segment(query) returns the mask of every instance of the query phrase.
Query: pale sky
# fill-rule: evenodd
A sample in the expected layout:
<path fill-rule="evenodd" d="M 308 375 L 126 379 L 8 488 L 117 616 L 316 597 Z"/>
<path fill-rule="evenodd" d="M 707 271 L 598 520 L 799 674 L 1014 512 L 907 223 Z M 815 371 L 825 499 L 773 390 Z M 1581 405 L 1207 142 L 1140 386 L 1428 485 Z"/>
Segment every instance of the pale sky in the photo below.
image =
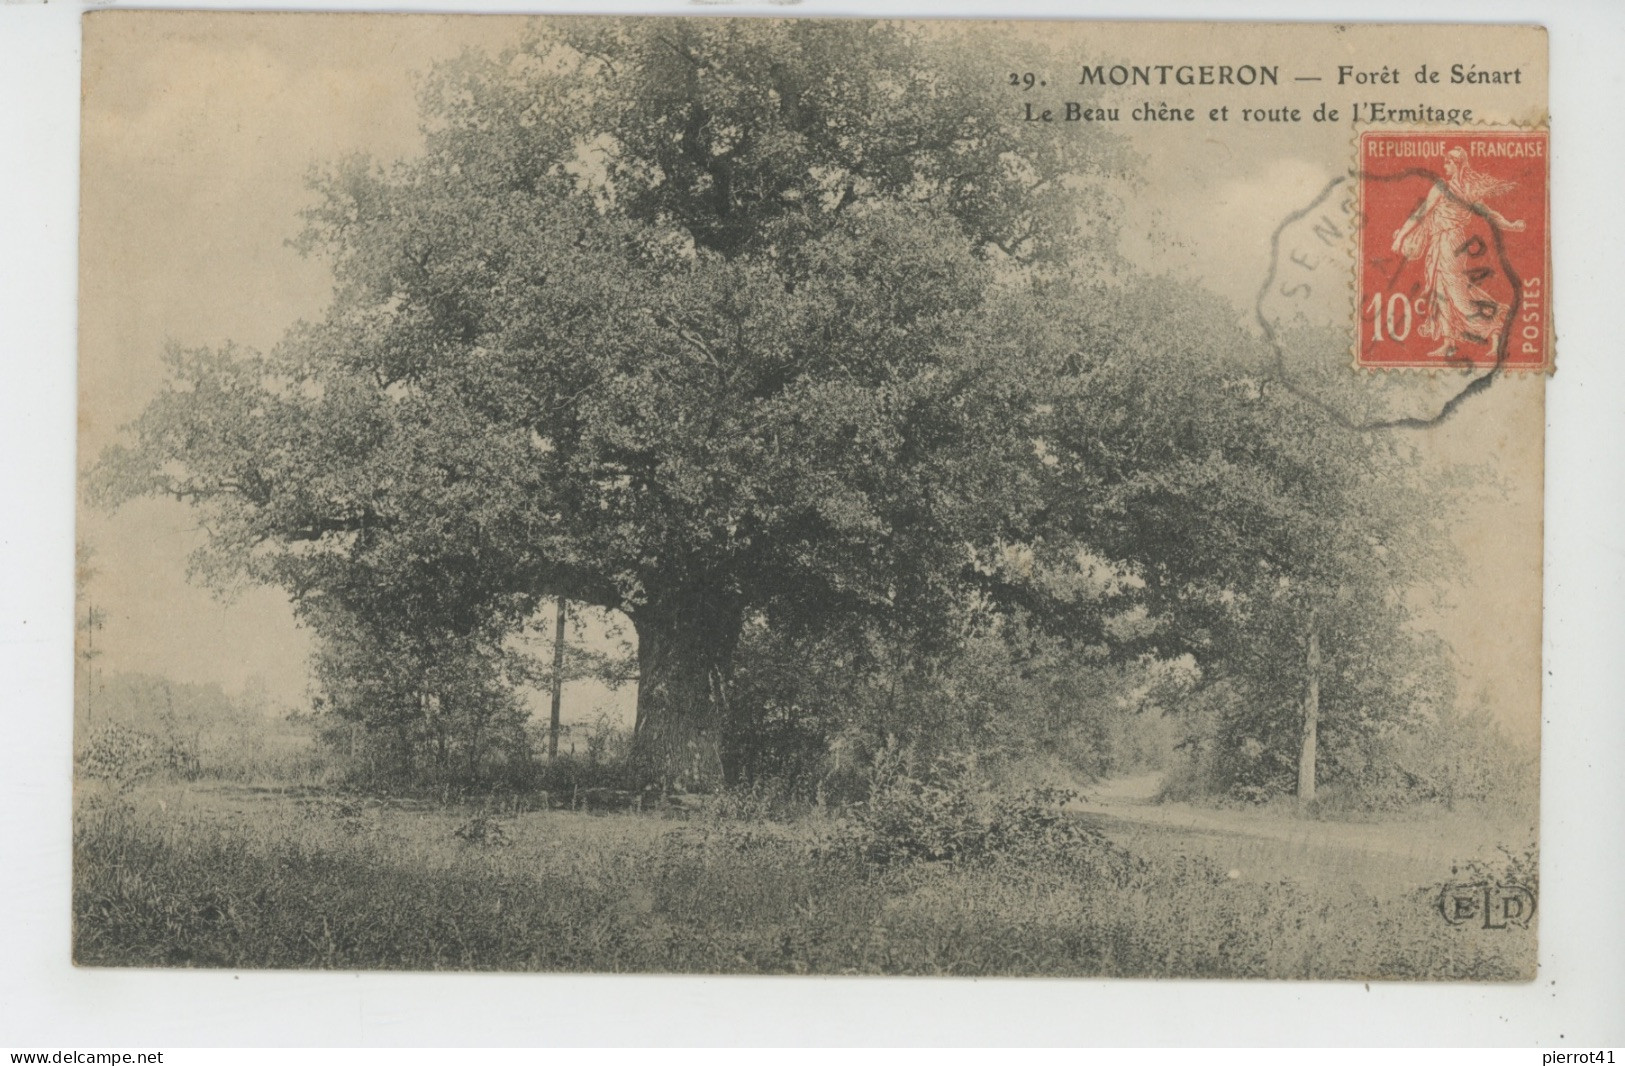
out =
<path fill-rule="evenodd" d="M 284 243 L 299 232 L 309 168 L 359 151 L 388 162 L 418 150 L 413 75 L 469 46 L 496 47 L 520 30 L 522 20 L 498 17 L 227 15 L 146 16 L 114 13 L 88 16 L 83 110 L 80 463 L 84 467 L 155 392 L 165 344 L 271 346 L 292 322 L 321 314 L 331 284 L 324 263 L 303 260 Z M 1245 318 L 1268 268 L 1270 231 L 1346 165 L 1350 130 L 1342 126 L 1276 128 L 1228 126 L 1222 138 L 1163 126 L 1129 129 L 1145 162 L 1140 179 L 1124 192 L 1123 251 L 1144 268 L 1194 278 L 1233 301 Z M 279 591 L 249 588 L 228 604 L 184 580 L 186 557 L 199 538 L 191 512 L 172 501 L 145 500 L 112 517 L 84 509 L 80 536 L 97 551 L 93 598 L 109 619 L 98 639 L 104 669 L 150 671 L 235 689 L 257 676 L 283 701 L 303 701 L 309 645 Z M 1495 675 L 1491 702 L 1507 723 L 1531 732 L 1538 721 L 1539 644 L 1505 627 L 1508 618 L 1526 618 L 1540 594 L 1539 554 L 1521 549 L 1539 534 L 1538 467 L 1516 473 L 1523 491 L 1474 519 L 1473 568 L 1491 578 L 1464 590 L 1440 627 L 1458 648 L 1467 682 Z M 1432 431 L 1441 458 L 1482 455 L 1485 423 L 1515 435 L 1541 432 L 1540 412 L 1527 402 L 1530 383 L 1511 382 L 1486 396 L 1477 424 Z M 630 695 L 581 690 L 568 707 L 579 720 L 607 708 L 624 714 Z M 1169 45 L 1169 54 L 1206 48 L 1199 29 Z M 1174 94 L 1154 89 L 1152 103 Z"/>
<path fill-rule="evenodd" d="M 115 49 L 87 48 L 83 186 L 84 256 L 81 297 L 81 467 L 116 436 L 117 427 L 137 415 L 156 389 L 165 344 L 272 346 L 295 320 L 318 317 L 328 302 L 332 279 L 323 263 L 302 258 L 285 244 L 301 229 L 300 210 L 311 202 L 304 180 L 310 168 L 358 152 L 391 161 L 419 150 L 413 77 L 466 47 L 499 45 L 515 28 L 514 20 L 371 19 L 364 48 L 343 32 L 313 32 L 309 20 L 251 16 L 252 34 L 220 33 L 243 19 L 206 17 L 125 22 Z M 229 603 L 185 579 L 187 557 L 200 539 L 191 510 L 175 501 L 148 499 L 129 504 L 111 518 L 89 507 L 81 510 L 81 537 L 96 550 L 92 598 L 108 619 L 99 637 L 103 670 L 151 671 L 237 690 L 250 678 L 261 678 L 280 702 L 303 703 L 310 643 L 278 589 L 244 588 Z M 585 682 L 571 687 L 565 720 L 590 722 L 601 710 L 625 718 L 633 695 Z M 356 22 L 324 16 L 316 26 Z"/>

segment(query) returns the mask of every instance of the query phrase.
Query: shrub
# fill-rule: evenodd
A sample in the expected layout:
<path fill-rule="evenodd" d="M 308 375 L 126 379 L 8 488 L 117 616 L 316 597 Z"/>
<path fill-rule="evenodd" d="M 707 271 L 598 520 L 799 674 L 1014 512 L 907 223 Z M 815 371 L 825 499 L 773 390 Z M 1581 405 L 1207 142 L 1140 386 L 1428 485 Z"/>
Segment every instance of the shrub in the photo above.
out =
<path fill-rule="evenodd" d="M 764 822 L 792 822 L 808 813 L 812 806 L 794 783 L 783 778 L 758 778 L 747 783 L 730 786 L 720 790 L 709 799 L 705 806 L 705 811 L 715 819 L 731 821 Z"/>
<path fill-rule="evenodd" d="M 599 761 L 574 755 L 562 755 L 551 761 L 541 761 L 535 764 L 529 783 L 530 788 L 556 798 L 560 804 L 568 806 L 573 795 L 590 790 L 634 791 L 639 779 L 626 760 Z"/>
<path fill-rule="evenodd" d="M 987 830 L 969 796 L 962 790 L 945 788 L 911 778 L 896 778 L 871 792 L 869 799 L 853 808 L 854 843 L 864 860 L 882 866 L 919 860 L 932 861 L 953 860 L 978 850 Z"/>
<path fill-rule="evenodd" d="M 1123 882 L 1137 869 L 1134 860 L 1100 833 L 1063 809 L 1079 795 L 1070 789 L 1038 788 L 1012 794 L 990 791 L 962 764 L 947 766 L 931 779 L 914 778 L 894 762 L 882 764 L 868 800 L 851 808 L 846 841 L 864 861 L 882 867 L 918 862 L 1003 863 L 1063 866 L 1090 876 L 1106 875 Z"/>
<path fill-rule="evenodd" d="M 80 772 L 88 778 L 110 781 L 122 788 L 163 771 L 189 777 L 196 776 L 198 762 L 195 752 L 182 743 L 113 722 L 94 727 L 85 741 L 78 758 Z"/>
<path fill-rule="evenodd" d="M 513 843 L 502 823 L 488 814 L 481 812 L 453 830 L 453 836 L 469 845 L 483 847 L 511 847 Z"/>

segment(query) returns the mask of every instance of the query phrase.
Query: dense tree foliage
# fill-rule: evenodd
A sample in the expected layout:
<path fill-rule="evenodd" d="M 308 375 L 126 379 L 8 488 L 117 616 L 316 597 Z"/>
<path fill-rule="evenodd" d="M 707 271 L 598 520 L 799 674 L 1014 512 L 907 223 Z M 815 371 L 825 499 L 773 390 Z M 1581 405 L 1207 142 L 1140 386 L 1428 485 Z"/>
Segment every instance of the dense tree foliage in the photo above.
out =
<path fill-rule="evenodd" d="M 1147 619 L 1136 632 L 1160 657 L 1191 655 L 1202 668 L 1202 695 L 1222 720 L 1215 733 L 1225 782 L 1260 794 L 1291 790 L 1295 781 L 1311 636 L 1322 650 L 1318 674 L 1324 743 L 1333 771 L 1358 772 L 1378 737 L 1447 711 L 1455 691 L 1447 647 L 1418 623 L 1440 586 L 1461 575 L 1451 535 L 1459 520 L 1467 475 L 1429 471 L 1406 433 L 1352 431 L 1267 373 L 1269 361 L 1212 301 L 1161 284 L 1129 292 L 1102 320 L 1158 323 L 1139 338 L 1112 336 L 1093 349 L 1114 353 L 1057 415 L 1048 447 L 1059 471 L 1055 511 L 1070 534 L 1115 563 L 1138 584 Z M 1353 374 L 1321 383 L 1347 410 L 1376 402 Z M 1339 338 L 1299 330 L 1290 343 L 1343 351 Z M 1119 633 L 1118 647 L 1133 648 L 1139 641 Z"/>
<path fill-rule="evenodd" d="M 1424 625 L 1439 588 L 1460 575 L 1450 536 L 1462 498 L 1461 475 L 1429 475 L 1407 435 L 1350 431 L 1268 375 L 1269 356 L 1219 301 L 1182 286 L 1141 280 L 1095 293 L 1074 368 L 1046 380 L 1053 396 L 1026 425 L 1039 471 L 1022 541 L 998 544 L 974 564 L 979 579 L 933 619 L 952 623 L 935 644 L 897 617 L 888 633 L 848 623 L 813 635 L 816 665 L 768 640 L 747 665 L 745 679 L 754 726 L 735 731 L 740 743 L 774 737 L 790 751 L 819 750 L 806 736 L 840 736 L 872 750 L 890 736 L 923 750 L 1050 756 L 1087 777 L 1133 766 L 1156 727 L 1123 728 L 1123 711 L 1157 714 L 1177 709 L 1185 739 L 1215 788 L 1252 798 L 1292 791 L 1296 784 L 1312 633 L 1321 647 L 1319 760 L 1325 780 L 1346 782 L 1383 771 L 1399 735 L 1450 712 L 1455 693 L 1448 647 Z M 1362 403 L 1359 378 L 1327 383 L 1348 404 Z M 1296 344 L 1335 344 L 1335 338 L 1300 336 Z M 794 633 L 793 617 L 772 628 Z"/>
<path fill-rule="evenodd" d="M 788 698 L 765 666 L 736 686 L 740 641 L 779 642 L 851 666 L 853 685 L 931 677 L 977 641 L 1004 649 L 1016 679 L 1060 664 L 1190 661 L 1244 691 L 1250 712 L 1284 723 L 1303 670 L 1291 666 L 1310 617 L 1327 630 L 1329 703 L 1339 719 L 1388 714 L 1416 663 L 1390 654 L 1406 634 L 1403 595 L 1432 519 L 1405 503 L 1397 444 L 1338 428 L 1263 379 L 1264 361 L 1227 311 L 1185 289 L 1128 280 L 1112 256 L 1111 212 L 1099 179 L 1127 166 L 1108 134 L 1007 121 L 997 47 L 900 25 L 813 21 L 583 21 L 495 56 L 470 55 L 437 71 L 425 85 L 426 153 L 388 168 L 355 159 L 323 176 L 304 247 L 331 256 L 338 284 L 330 312 L 265 355 L 234 349 L 173 355 L 173 381 L 100 468 L 107 496 L 171 493 L 208 512 L 210 568 L 282 586 L 327 643 L 322 675 L 336 698 L 407 734 L 450 716 L 507 730 L 517 714 L 502 691 L 503 642 L 551 596 L 624 612 L 636 632 L 639 681 L 635 752 L 651 777 L 702 787 L 742 772 Z M 1021 650 L 1027 631 L 1063 640 L 1065 654 Z"/>

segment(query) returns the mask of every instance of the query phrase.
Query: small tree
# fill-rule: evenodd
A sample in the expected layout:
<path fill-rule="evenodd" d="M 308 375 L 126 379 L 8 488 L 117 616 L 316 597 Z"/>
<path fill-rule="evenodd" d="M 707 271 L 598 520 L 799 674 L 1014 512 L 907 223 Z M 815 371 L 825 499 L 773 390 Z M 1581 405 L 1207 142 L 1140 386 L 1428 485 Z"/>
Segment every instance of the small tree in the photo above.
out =
<path fill-rule="evenodd" d="M 499 632 L 456 635 L 439 632 L 406 634 L 393 630 L 381 631 L 353 617 L 327 620 L 314 668 L 326 708 L 343 727 L 329 741 L 349 751 L 352 772 L 374 783 L 424 786 L 489 787 L 503 768 L 514 769 L 528 764 L 533 756 L 524 726 L 529 713 L 516 694 L 515 683 L 525 668 L 522 658 L 503 648 Z"/>
<path fill-rule="evenodd" d="M 75 588 L 76 596 L 75 654 L 82 671 L 76 679 L 79 697 L 83 707 L 87 726 L 94 723 L 96 698 L 99 685 L 96 663 L 103 653 L 96 646 L 96 636 L 105 625 L 106 616 L 104 611 L 97 608 L 90 592 L 90 583 L 98 572 L 93 563 L 95 552 L 91 546 L 81 541 L 76 546 Z"/>

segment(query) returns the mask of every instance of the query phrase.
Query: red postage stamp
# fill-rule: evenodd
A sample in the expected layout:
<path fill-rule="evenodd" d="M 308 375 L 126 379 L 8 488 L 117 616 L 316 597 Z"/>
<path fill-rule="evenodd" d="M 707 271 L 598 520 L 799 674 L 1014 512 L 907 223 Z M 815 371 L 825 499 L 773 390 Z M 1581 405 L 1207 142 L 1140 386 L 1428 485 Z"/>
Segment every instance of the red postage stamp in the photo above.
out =
<path fill-rule="evenodd" d="M 1358 365 L 1371 368 L 1461 368 L 1542 370 L 1551 368 L 1548 232 L 1548 136 L 1545 130 L 1366 131 L 1360 135 L 1359 189 L 1361 229 L 1358 264 Z"/>

